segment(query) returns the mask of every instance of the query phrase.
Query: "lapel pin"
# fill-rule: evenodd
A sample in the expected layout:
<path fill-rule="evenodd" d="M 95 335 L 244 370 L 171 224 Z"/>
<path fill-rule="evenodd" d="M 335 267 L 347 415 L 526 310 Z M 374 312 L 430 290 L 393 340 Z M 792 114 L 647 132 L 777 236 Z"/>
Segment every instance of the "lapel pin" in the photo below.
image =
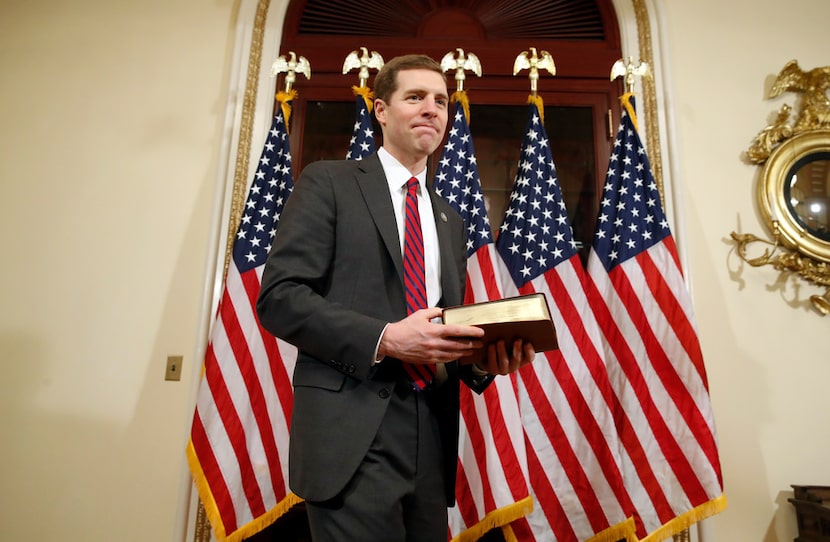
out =
<path fill-rule="evenodd" d="M 448 219 L 447 215 L 443 212 L 441 212 L 440 214 L 442 222 L 447 222 L 448 220 Z"/>

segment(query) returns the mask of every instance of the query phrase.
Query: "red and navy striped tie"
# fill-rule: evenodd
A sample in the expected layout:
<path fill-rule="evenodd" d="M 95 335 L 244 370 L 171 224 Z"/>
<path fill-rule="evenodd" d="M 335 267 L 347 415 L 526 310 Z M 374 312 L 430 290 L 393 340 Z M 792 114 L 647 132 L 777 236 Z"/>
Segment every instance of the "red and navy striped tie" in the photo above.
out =
<path fill-rule="evenodd" d="M 407 192 L 405 204 L 404 265 L 404 286 L 408 315 L 428 306 L 425 280 L 424 249 L 420 217 L 418 209 L 417 191 L 419 182 L 414 176 L 407 183 Z M 435 373 L 435 365 L 414 364 L 404 363 L 403 365 L 415 389 L 422 390 L 430 383 Z"/>

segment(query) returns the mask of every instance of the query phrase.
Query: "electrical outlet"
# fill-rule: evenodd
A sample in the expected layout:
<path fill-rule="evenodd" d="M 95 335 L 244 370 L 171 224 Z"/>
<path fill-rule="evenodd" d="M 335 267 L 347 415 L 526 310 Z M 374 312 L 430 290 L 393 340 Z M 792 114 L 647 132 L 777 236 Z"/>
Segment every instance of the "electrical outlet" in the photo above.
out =
<path fill-rule="evenodd" d="M 176 356 L 167 356 L 167 362 L 166 369 L 165 380 L 170 381 L 180 381 L 181 377 L 181 372 L 183 357 L 184 356 L 178 355 Z"/>

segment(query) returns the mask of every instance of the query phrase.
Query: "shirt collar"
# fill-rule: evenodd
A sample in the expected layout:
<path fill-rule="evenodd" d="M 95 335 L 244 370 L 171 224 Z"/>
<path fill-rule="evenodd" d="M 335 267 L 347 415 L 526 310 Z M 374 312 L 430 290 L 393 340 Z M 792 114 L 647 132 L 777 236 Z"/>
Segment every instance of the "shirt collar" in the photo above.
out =
<path fill-rule="evenodd" d="M 405 167 L 382 146 L 378 151 L 378 156 L 380 160 L 389 185 L 390 191 L 399 191 L 408 181 L 413 176 L 406 167 Z M 414 176 L 419 180 L 419 191 L 425 184 L 426 168 Z"/>

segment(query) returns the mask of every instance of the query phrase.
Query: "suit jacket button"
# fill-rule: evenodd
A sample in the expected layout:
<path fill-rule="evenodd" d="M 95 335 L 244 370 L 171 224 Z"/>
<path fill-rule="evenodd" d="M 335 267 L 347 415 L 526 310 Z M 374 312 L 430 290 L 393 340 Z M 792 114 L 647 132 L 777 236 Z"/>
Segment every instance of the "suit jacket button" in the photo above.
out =
<path fill-rule="evenodd" d="M 389 397 L 390 396 L 390 392 L 389 391 L 387 388 L 384 388 L 379 391 L 379 397 L 385 399 Z"/>
<path fill-rule="evenodd" d="M 351 365 L 348 365 L 347 371 L 349 374 L 353 374 L 356 370 L 356 368 L 355 366 L 350 364 Z"/>

